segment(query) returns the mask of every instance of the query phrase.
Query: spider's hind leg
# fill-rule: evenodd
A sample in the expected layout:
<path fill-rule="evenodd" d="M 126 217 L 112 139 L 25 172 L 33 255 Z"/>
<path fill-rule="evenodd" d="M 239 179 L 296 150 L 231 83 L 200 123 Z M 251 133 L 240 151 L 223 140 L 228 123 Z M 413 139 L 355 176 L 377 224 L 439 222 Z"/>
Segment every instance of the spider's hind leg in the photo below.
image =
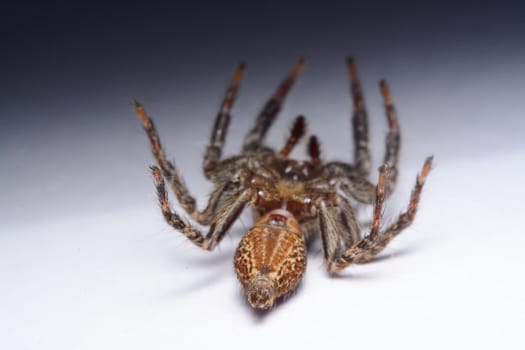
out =
<path fill-rule="evenodd" d="M 352 263 L 362 263 L 370 261 L 376 255 L 384 249 L 388 243 L 413 222 L 419 201 L 421 192 L 427 176 L 431 169 L 432 161 L 432 157 L 428 157 L 416 179 L 416 183 L 412 192 L 408 209 L 398 217 L 396 221 L 385 229 L 381 231 L 379 229 L 381 221 L 382 208 L 385 197 L 385 187 L 388 169 L 383 165 L 380 170 L 379 179 L 376 191 L 376 201 L 370 233 L 365 237 L 341 254 L 338 258 L 334 259 L 327 265 L 330 272 L 337 272 L 343 269 Z"/>

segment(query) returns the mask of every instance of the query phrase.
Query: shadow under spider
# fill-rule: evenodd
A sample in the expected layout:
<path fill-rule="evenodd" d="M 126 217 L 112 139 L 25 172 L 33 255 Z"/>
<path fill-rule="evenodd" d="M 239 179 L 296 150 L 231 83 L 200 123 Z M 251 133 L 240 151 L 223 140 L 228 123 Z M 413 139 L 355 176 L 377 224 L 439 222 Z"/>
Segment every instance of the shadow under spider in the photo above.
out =
<path fill-rule="evenodd" d="M 215 268 L 217 269 L 222 268 L 222 265 L 232 265 L 234 253 L 235 253 L 235 247 L 231 247 L 234 249 L 222 249 L 219 247 L 211 252 L 203 251 L 201 255 L 197 255 L 184 258 L 184 265 L 191 264 L 196 267 L 201 268 L 208 268 L 212 269 Z"/>
<path fill-rule="evenodd" d="M 421 249 L 414 246 L 410 247 L 410 246 L 406 247 L 406 245 L 404 248 L 398 249 L 395 250 L 390 253 L 384 253 L 378 256 L 377 256 L 372 260 L 368 262 L 360 264 L 358 263 L 356 264 L 361 265 L 372 264 L 392 259 L 408 255 L 417 250 L 419 251 Z"/>
<path fill-rule="evenodd" d="M 334 279 L 338 280 L 359 281 L 368 281 L 373 280 L 377 278 L 377 274 L 373 273 L 356 273 L 348 271 L 349 272 L 345 272 L 332 275 L 328 277 Z"/>

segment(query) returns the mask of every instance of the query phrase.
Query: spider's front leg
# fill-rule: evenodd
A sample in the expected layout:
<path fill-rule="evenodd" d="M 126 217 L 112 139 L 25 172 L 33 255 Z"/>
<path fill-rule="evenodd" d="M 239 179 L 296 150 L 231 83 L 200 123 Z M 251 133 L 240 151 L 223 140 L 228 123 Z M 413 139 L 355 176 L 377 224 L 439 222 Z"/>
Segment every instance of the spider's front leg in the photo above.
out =
<path fill-rule="evenodd" d="M 396 185 L 398 175 L 397 164 L 399 159 L 400 141 L 400 133 L 395 108 L 392 101 L 388 85 L 385 80 L 381 80 L 380 84 L 380 88 L 383 98 L 388 125 L 388 130 L 386 138 L 386 147 L 383 164 L 389 167 L 389 171 L 387 175 L 385 190 L 387 196 L 392 193 Z"/>
<path fill-rule="evenodd" d="M 376 203 L 374 209 L 372 224 L 370 233 L 365 237 L 344 252 L 338 257 L 328 262 L 328 270 L 331 272 L 338 272 L 354 262 L 361 263 L 370 261 L 376 255 L 384 249 L 388 243 L 413 222 L 419 201 L 421 192 L 427 176 L 431 169 L 432 161 L 432 157 L 427 157 L 420 173 L 417 177 L 415 186 L 411 194 L 409 208 L 403 213 L 398 218 L 395 222 L 382 231 L 380 231 L 380 227 L 383 203 L 385 198 L 385 189 L 388 167 L 384 166 L 380 167 L 379 180 L 376 189 Z"/>
<path fill-rule="evenodd" d="M 351 81 L 351 91 L 354 110 L 352 117 L 352 121 L 354 140 L 354 161 L 356 165 L 356 168 L 360 176 L 366 177 L 370 174 L 371 160 L 369 146 L 368 115 L 364 101 L 361 84 L 358 75 L 354 57 L 347 57 L 347 65 Z"/>
<path fill-rule="evenodd" d="M 264 106 L 257 118 L 254 126 L 245 137 L 243 145 L 243 152 L 258 149 L 262 144 L 268 130 L 273 123 L 282 106 L 283 103 L 286 96 L 293 85 L 297 77 L 304 67 L 305 61 L 301 58 L 295 66 L 290 74 L 280 85 Z"/>
<path fill-rule="evenodd" d="M 219 112 L 215 120 L 210 139 L 210 142 L 205 152 L 203 166 L 204 173 L 209 180 L 211 178 L 221 158 L 223 148 L 231 117 L 230 113 L 233 106 L 240 82 L 244 74 L 246 67 L 244 63 L 241 63 L 234 74 L 221 105 Z"/>
<path fill-rule="evenodd" d="M 159 168 L 153 165 L 151 169 L 155 182 L 158 198 L 162 213 L 167 223 L 175 229 L 183 234 L 193 243 L 199 247 L 206 250 L 212 250 L 222 239 L 235 220 L 238 218 L 246 204 L 250 201 L 253 195 L 251 189 L 246 189 L 240 186 L 234 190 L 227 192 L 221 201 L 221 205 L 215 214 L 207 235 L 203 235 L 201 231 L 192 226 L 189 222 L 181 218 L 180 215 L 173 211 L 171 209 L 163 177 Z M 214 200 L 212 195 L 210 201 Z"/>

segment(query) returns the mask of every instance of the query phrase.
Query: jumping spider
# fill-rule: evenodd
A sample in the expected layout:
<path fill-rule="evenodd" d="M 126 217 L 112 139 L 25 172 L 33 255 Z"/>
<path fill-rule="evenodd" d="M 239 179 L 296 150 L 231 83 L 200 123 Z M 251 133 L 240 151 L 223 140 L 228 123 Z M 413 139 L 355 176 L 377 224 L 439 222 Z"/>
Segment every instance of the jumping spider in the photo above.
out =
<path fill-rule="evenodd" d="M 134 101 L 135 110 L 147 133 L 157 165 L 151 167 L 162 212 L 166 222 L 203 250 L 214 250 L 247 205 L 251 205 L 256 221 L 254 225 L 242 239 L 234 256 L 234 265 L 237 276 L 245 291 L 249 304 L 256 309 L 269 309 L 275 300 L 293 291 L 301 280 L 306 266 L 306 243 L 320 233 L 326 268 L 331 273 L 338 272 L 352 263 L 368 262 L 413 221 L 424 182 L 431 168 L 432 157 L 426 158 L 411 195 L 408 209 L 393 223 L 380 230 L 383 201 L 394 189 L 398 173 L 397 167 L 400 144 L 400 135 L 395 111 L 386 82 L 380 82 L 388 124 L 385 155 L 376 187 L 366 179 L 370 172 L 370 153 L 368 147 L 368 125 L 367 114 L 354 60 L 350 57 L 347 62 L 350 77 L 354 109 L 352 120 L 354 139 L 354 165 L 341 162 L 323 162 L 320 157 L 320 147 L 316 136 L 310 136 L 308 144 L 309 161 L 300 161 L 287 157 L 306 132 L 304 116 L 297 117 L 284 147 L 277 151 L 264 145 L 265 136 L 276 117 L 286 96 L 304 65 L 304 60 L 300 60 L 270 98 L 258 116 L 254 126 L 246 136 L 241 153 L 226 159 L 220 159 L 230 119 L 230 114 L 245 67 L 242 63 L 236 71 L 220 107 L 204 157 L 203 168 L 205 176 L 215 184 L 205 209 L 199 212 L 194 198 L 189 192 L 173 163 L 167 160 L 152 120 L 148 116 L 140 103 Z M 370 232 L 363 236 L 350 200 L 374 206 Z M 196 222 L 210 227 L 206 236 L 171 209 L 164 181 L 168 182 L 185 212 Z"/>

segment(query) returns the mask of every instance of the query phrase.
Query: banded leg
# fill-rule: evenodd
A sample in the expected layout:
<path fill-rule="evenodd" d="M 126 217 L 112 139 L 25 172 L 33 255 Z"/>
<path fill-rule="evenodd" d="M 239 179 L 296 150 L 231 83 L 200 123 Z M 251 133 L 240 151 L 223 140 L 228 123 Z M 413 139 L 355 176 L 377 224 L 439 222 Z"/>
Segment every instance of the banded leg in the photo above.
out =
<path fill-rule="evenodd" d="M 298 75 L 302 70 L 304 66 L 304 59 L 301 58 L 295 66 L 290 74 L 280 85 L 272 97 L 267 102 L 258 116 L 254 126 L 245 137 L 243 147 L 243 152 L 253 150 L 259 148 L 262 144 L 269 128 L 272 124 L 280 110 L 286 96 L 293 85 Z"/>
<path fill-rule="evenodd" d="M 427 176 L 431 169 L 432 161 L 432 157 L 428 157 L 416 179 L 416 183 L 410 197 L 409 207 L 405 212 L 400 215 L 396 221 L 381 232 L 379 230 L 382 206 L 385 196 L 385 185 L 387 174 L 385 174 L 387 168 L 383 166 L 380 171 L 376 197 L 377 197 L 376 206 L 375 205 L 371 230 L 368 236 L 362 239 L 353 246 L 346 250 L 339 258 L 335 259 L 328 264 L 328 270 L 331 272 L 338 272 L 354 262 L 361 263 L 370 261 L 376 255 L 384 249 L 388 243 L 413 222 L 419 201 L 421 192 Z"/>
<path fill-rule="evenodd" d="M 352 120 L 354 143 L 354 162 L 359 175 L 366 177 L 369 175 L 371 166 L 371 159 L 369 147 L 368 114 L 366 110 L 361 84 L 358 77 L 357 69 L 354 57 L 349 57 L 347 60 L 347 66 L 349 71 L 351 82 L 351 90 L 354 109 Z"/>
<path fill-rule="evenodd" d="M 364 249 L 377 240 L 383 204 L 385 197 L 384 193 L 386 172 L 388 168 L 384 165 L 379 168 L 379 179 L 376 188 L 376 202 L 374 208 L 373 218 L 370 232 L 368 236 L 359 241 L 336 258 L 332 256 L 325 256 L 328 268 L 330 272 L 336 272 L 338 268 L 342 269 L 348 265 L 344 265 L 340 262 L 347 263 L 347 261 L 343 260 L 350 251 L 352 252 L 356 249 Z M 323 230 L 320 231 L 323 235 Z M 334 268 L 334 263 L 337 264 Z M 330 237 L 326 236 L 329 240 Z"/>
<path fill-rule="evenodd" d="M 217 211 L 214 222 L 210 227 L 206 237 L 188 222 L 180 217 L 176 212 L 172 212 L 161 171 L 158 167 L 152 165 L 151 169 L 154 179 L 157 191 L 159 203 L 164 217 L 167 223 L 175 229 L 185 235 L 192 243 L 201 248 L 207 250 L 212 250 L 221 241 L 225 234 L 240 214 L 245 206 L 250 200 L 252 196 L 250 189 L 243 189 L 230 193 L 224 200 L 224 204 Z"/>
<path fill-rule="evenodd" d="M 291 152 L 296 145 L 304 135 L 306 131 L 306 125 L 304 116 L 299 115 L 295 120 L 289 136 L 284 147 L 280 152 L 281 157 L 286 158 Z"/>
<path fill-rule="evenodd" d="M 387 196 L 393 192 L 395 188 L 398 174 L 397 165 L 399 157 L 400 143 L 400 135 L 396 113 L 391 97 L 388 85 L 384 79 L 380 83 L 380 88 L 383 98 L 388 125 L 388 130 L 386 138 L 386 147 L 383 164 L 386 164 L 389 168 L 388 176 L 386 180 L 386 192 Z"/>
<path fill-rule="evenodd" d="M 167 180 L 171 188 L 175 194 L 182 208 L 191 216 L 196 216 L 198 213 L 196 205 L 196 201 L 190 193 L 183 180 L 179 174 L 173 163 L 166 159 L 166 157 L 161 145 L 160 139 L 157 131 L 151 118 L 148 116 L 143 107 L 138 101 L 135 100 L 131 102 L 134 106 L 136 113 L 143 125 L 151 145 L 151 149 L 156 161 L 162 172 L 162 174 Z"/>
<path fill-rule="evenodd" d="M 245 72 L 245 64 L 241 63 L 235 72 L 222 103 L 218 114 L 216 117 L 210 138 L 210 142 L 205 152 L 203 164 L 204 175 L 209 179 L 212 173 L 216 167 L 221 157 L 224 143 L 231 117 L 230 112 L 233 106 L 238 89 L 239 84 Z"/>

